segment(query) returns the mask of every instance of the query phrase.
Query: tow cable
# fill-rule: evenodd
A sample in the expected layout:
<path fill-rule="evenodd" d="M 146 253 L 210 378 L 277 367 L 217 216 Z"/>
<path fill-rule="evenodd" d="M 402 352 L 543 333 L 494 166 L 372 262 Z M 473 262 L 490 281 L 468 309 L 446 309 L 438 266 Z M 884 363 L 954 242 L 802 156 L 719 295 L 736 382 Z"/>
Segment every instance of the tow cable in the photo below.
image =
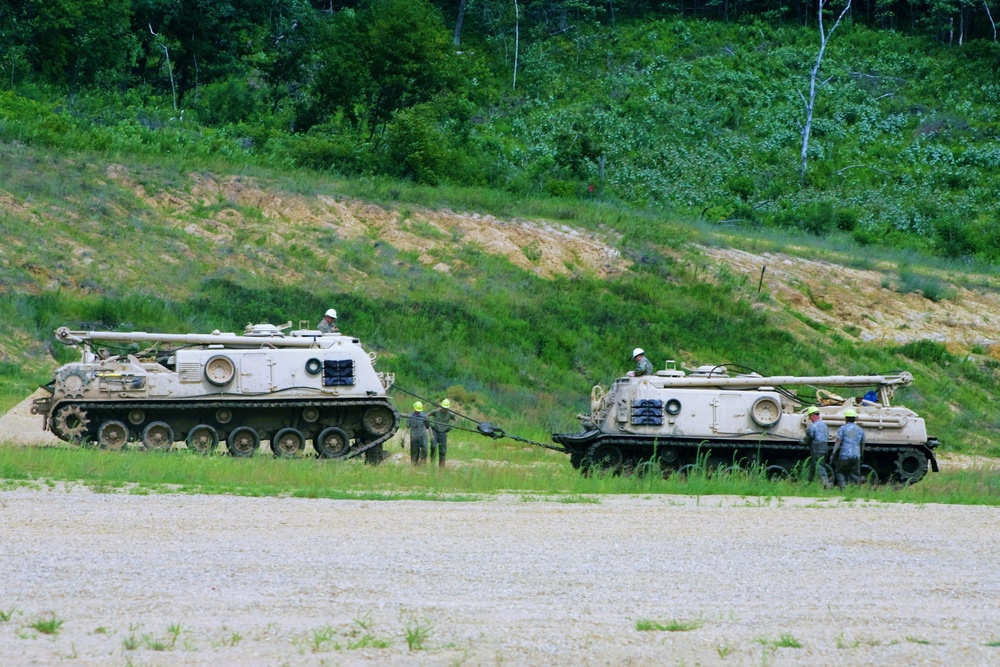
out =
<path fill-rule="evenodd" d="M 479 421 L 449 408 L 445 408 L 434 401 L 407 390 L 394 383 L 389 390 L 390 392 L 394 389 L 447 411 L 461 418 L 477 424 L 475 429 L 452 425 L 454 429 L 472 433 L 476 433 L 492 439 L 497 440 L 505 438 L 524 443 L 568 454 L 568 449 L 543 443 L 506 433 L 502 428 L 495 426 L 488 422 Z M 430 424 L 439 423 L 428 420 Z"/>

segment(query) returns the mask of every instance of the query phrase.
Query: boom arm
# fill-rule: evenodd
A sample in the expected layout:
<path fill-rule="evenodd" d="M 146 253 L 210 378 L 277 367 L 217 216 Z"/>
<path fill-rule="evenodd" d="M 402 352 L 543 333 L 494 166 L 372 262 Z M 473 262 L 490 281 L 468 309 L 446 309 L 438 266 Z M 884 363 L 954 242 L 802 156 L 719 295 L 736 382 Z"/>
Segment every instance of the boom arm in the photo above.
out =
<path fill-rule="evenodd" d="M 749 375 L 733 377 L 721 376 L 654 376 L 652 381 L 665 387 L 710 387 L 755 388 L 766 386 L 792 386 L 815 385 L 848 387 L 881 386 L 909 386 L 913 379 L 909 372 L 902 371 L 894 374 L 854 376 L 835 375 L 825 376 L 763 376 Z"/>
<path fill-rule="evenodd" d="M 188 345 L 220 345 L 232 348 L 238 347 L 249 348 L 272 347 L 296 348 L 327 347 L 320 344 L 317 339 L 336 338 L 328 336 L 301 336 L 287 337 L 279 331 L 270 335 L 257 334 L 246 336 L 229 333 L 195 334 L 153 334 L 142 332 L 73 331 L 67 327 L 59 327 L 55 333 L 57 339 L 68 346 L 99 341 L 124 343 L 143 342 L 178 343 Z"/>

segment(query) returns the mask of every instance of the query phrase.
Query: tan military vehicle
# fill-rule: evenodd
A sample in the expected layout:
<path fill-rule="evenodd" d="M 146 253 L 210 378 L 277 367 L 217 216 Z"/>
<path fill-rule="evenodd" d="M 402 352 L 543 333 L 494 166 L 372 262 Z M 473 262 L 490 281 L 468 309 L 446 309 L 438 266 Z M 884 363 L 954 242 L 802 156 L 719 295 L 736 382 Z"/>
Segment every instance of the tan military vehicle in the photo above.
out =
<path fill-rule="evenodd" d="M 320 457 L 348 458 L 363 454 L 369 463 L 382 460 L 382 445 L 398 429 L 399 415 L 385 395 L 394 380 L 394 374 L 375 372 L 375 354 L 366 352 L 355 337 L 303 328 L 286 333 L 292 322 L 282 327 L 266 324 L 248 325 L 242 336 L 233 333 L 187 334 L 56 330 L 56 338 L 64 344 L 83 347 L 81 361 L 59 367 L 47 388 L 51 395 L 36 400 L 31 411 L 44 416 L 45 426 L 61 439 L 77 443 L 94 443 L 105 449 L 119 450 L 131 442 L 146 450 L 165 450 L 183 440 L 189 449 L 208 455 L 223 441 L 233 456 L 252 456 L 266 440 L 277 457 L 300 455 L 309 440 Z M 123 348 L 112 353 L 112 345 Z"/>
<path fill-rule="evenodd" d="M 913 377 L 907 372 L 865 376 L 762 376 L 756 373 L 733 374 L 723 366 L 704 366 L 680 371 L 669 361 L 667 369 L 648 376 L 619 378 L 607 392 L 599 385 L 592 388 L 590 413 L 579 415 L 584 431 L 574 434 L 556 434 L 551 437 L 569 452 L 573 466 L 586 472 L 596 469 L 615 472 L 654 467 L 685 473 L 694 469 L 761 466 L 770 477 L 791 475 L 807 459 L 810 450 L 799 443 L 808 423 L 804 410 L 815 404 L 830 429 L 831 447 L 837 428 L 845 423 L 844 412 L 853 408 L 867 439 L 862 471 L 872 482 L 892 480 L 909 484 L 923 478 L 929 467 L 938 470 L 933 451 L 938 441 L 927 435 L 924 420 L 908 408 L 891 405 L 895 388 L 910 385 Z M 862 395 L 839 396 L 849 390 Z"/>

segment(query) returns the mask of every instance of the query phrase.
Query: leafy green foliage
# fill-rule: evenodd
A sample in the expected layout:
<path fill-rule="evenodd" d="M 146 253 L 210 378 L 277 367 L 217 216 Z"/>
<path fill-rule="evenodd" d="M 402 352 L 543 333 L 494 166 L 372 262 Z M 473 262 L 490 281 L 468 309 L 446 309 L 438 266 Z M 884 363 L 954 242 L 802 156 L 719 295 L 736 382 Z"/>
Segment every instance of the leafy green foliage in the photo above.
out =
<path fill-rule="evenodd" d="M 385 174 L 429 184 L 491 185 L 519 195 L 542 193 L 565 200 L 592 198 L 690 215 L 711 223 L 804 230 L 816 235 L 848 235 L 862 245 L 885 245 L 990 265 L 1000 260 L 1000 204 L 992 194 L 1000 187 L 1000 154 L 991 141 L 999 122 L 1000 89 L 990 75 L 1000 46 L 975 38 L 989 35 L 982 12 L 976 12 L 961 48 L 947 48 L 933 39 L 959 10 L 953 3 L 924 3 L 852 13 L 853 23 L 838 30 L 823 60 L 829 78 L 816 107 L 805 185 L 797 174 L 802 91 L 818 45 L 815 30 L 796 26 L 790 13 L 748 3 L 733 7 L 710 3 L 696 11 L 727 22 L 677 18 L 632 2 L 615 8 L 585 0 L 522 3 L 517 88 L 512 85 L 514 16 L 509 4 L 490 0 L 466 15 L 461 52 L 451 46 L 451 20 L 426 0 L 366 0 L 331 13 L 302 0 L 189 3 L 60 0 L 56 3 L 24 3 L 0 13 L 0 86 L 0 138 L 46 146 L 161 155 L 211 156 L 239 164 L 295 165 L 345 174 Z"/>
<path fill-rule="evenodd" d="M 319 119 L 338 112 L 354 123 L 364 125 L 372 135 L 390 120 L 394 112 L 428 100 L 432 96 L 449 88 L 457 73 L 455 59 L 451 51 L 440 12 L 426 0 L 374 0 L 358 11 L 338 12 L 332 19 L 330 41 L 323 58 L 324 66 L 317 75 L 314 87 L 318 108 L 314 116 Z"/>

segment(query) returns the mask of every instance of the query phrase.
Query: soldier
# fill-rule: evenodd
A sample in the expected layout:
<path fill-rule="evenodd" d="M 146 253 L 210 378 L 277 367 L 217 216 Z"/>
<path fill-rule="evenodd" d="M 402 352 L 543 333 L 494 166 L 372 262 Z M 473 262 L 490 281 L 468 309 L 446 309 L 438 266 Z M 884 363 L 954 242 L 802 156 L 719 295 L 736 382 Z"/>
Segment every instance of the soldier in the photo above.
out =
<path fill-rule="evenodd" d="M 438 456 L 439 467 L 445 467 L 447 448 L 447 435 L 457 418 L 455 414 L 450 409 L 450 400 L 446 398 L 441 401 L 440 406 L 428 413 L 428 418 L 431 428 L 431 435 L 430 456 L 431 460 Z"/>
<path fill-rule="evenodd" d="M 337 314 L 335 309 L 332 308 L 327 310 L 323 318 L 317 326 L 317 329 L 322 333 L 339 333 L 339 330 L 336 324 Z"/>
<path fill-rule="evenodd" d="M 415 466 L 426 462 L 427 454 L 427 415 L 422 413 L 423 407 L 422 402 L 418 401 L 413 404 L 413 413 L 407 417 L 407 428 L 409 432 L 411 461 Z"/>
<path fill-rule="evenodd" d="M 860 473 L 861 460 L 864 454 L 865 434 L 861 427 L 855 423 L 857 412 L 852 407 L 844 412 L 846 423 L 838 429 L 831 457 L 834 462 L 834 467 L 838 486 L 843 489 L 847 483 L 860 484 L 862 480 Z"/>
<path fill-rule="evenodd" d="M 810 447 L 810 455 L 809 464 L 804 471 L 804 481 L 810 482 L 818 475 L 824 488 L 831 488 L 831 482 L 825 465 L 829 447 L 829 428 L 822 420 L 818 407 L 812 406 L 807 409 L 806 413 L 810 422 L 800 443 Z"/>
<path fill-rule="evenodd" d="M 628 376 L 633 376 L 637 377 L 646 375 L 650 375 L 654 373 L 653 366 L 645 357 L 643 348 L 635 348 L 632 355 L 633 360 L 635 360 L 636 364 L 635 370 L 628 373 Z"/>

